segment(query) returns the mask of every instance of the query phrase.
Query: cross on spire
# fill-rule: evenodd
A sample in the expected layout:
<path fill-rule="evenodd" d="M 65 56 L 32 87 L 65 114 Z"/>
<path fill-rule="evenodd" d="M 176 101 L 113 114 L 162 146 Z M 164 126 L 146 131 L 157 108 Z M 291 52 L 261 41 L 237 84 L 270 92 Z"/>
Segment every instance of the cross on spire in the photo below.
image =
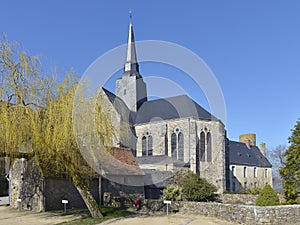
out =
<path fill-rule="evenodd" d="M 129 11 L 130 17 L 130 24 L 132 24 L 132 11 L 131 10 Z"/>
<path fill-rule="evenodd" d="M 139 74 L 139 70 L 137 60 L 135 44 L 133 28 L 132 23 L 132 11 L 129 12 L 130 16 L 130 23 L 129 28 L 128 39 L 126 55 L 126 61 L 124 67 L 124 72 L 129 72 L 131 76 L 132 75 L 134 74 L 137 75 Z"/>

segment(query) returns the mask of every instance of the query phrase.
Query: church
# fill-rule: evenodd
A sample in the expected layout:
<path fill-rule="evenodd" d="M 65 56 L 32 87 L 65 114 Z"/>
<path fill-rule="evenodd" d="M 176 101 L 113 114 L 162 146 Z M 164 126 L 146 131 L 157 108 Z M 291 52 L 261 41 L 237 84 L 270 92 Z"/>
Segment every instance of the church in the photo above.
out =
<path fill-rule="evenodd" d="M 98 94 L 103 97 L 104 109 L 106 109 L 116 131 L 116 135 L 112 138 L 110 156 L 106 168 L 93 179 L 90 184 L 90 190 L 95 199 L 101 204 L 109 201 L 111 196 L 148 199 L 160 199 L 162 191 L 170 182 L 177 173 L 191 171 L 215 185 L 220 193 L 226 191 L 236 193 L 268 184 L 272 185 L 272 166 L 266 157 L 265 143 L 256 146 L 256 134 L 242 134 L 239 141 L 228 140 L 224 123 L 202 107 L 187 95 L 182 95 L 151 100 L 147 96 L 147 86 L 140 73 L 132 23 L 130 21 L 125 63 L 123 73 L 116 81 L 116 87 L 115 94 L 102 87 L 98 89 Z M 40 167 L 35 164 L 33 159 L 26 160 L 23 158 L 15 159 L 10 169 L 7 167 L 6 158 L 0 158 L 0 195 L 9 195 L 10 204 L 14 207 L 18 207 L 18 199 L 22 199 L 22 207 L 38 211 L 61 208 L 61 199 L 70 199 L 69 206 L 73 208 L 84 208 L 84 202 L 71 181 L 52 177 L 44 177 Z M 100 157 L 95 160 L 100 165 L 104 160 Z M 4 177 L 9 172 L 9 179 Z M 86 147 L 83 140 L 82 146 Z"/>
<path fill-rule="evenodd" d="M 139 71 L 139 66 L 132 22 L 130 20 L 126 56 L 123 74 L 116 81 L 115 95 L 102 87 L 102 93 L 109 101 L 112 120 L 127 125 L 132 137 L 125 137 L 121 133 L 115 141 L 115 147 L 125 147 L 130 148 L 139 166 L 145 172 L 144 184 L 146 197 L 164 188 L 167 184 L 167 179 L 179 169 L 186 169 L 198 174 L 216 186 L 220 193 L 227 191 L 237 192 L 243 189 L 250 189 L 254 187 L 262 187 L 266 184 L 272 185 L 272 166 L 265 156 L 265 147 L 263 143 L 260 148 L 256 146 L 256 134 L 242 134 L 238 142 L 228 140 L 224 123 L 202 107 L 187 95 L 182 95 L 152 100 L 147 99 L 147 85 Z"/>

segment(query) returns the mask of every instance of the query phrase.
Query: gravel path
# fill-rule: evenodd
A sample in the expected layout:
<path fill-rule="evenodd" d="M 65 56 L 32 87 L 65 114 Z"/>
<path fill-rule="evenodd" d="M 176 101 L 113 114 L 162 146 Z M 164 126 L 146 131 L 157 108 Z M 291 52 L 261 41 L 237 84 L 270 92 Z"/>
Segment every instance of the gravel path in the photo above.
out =
<path fill-rule="evenodd" d="M 101 223 L 101 225 L 109 224 L 110 225 L 166 225 L 164 224 L 173 225 L 232 225 L 236 225 L 236 223 L 229 222 L 222 220 L 210 217 L 198 216 L 194 215 L 176 214 L 172 214 L 168 216 L 138 216 L 138 217 L 115 219 Z M 64 215 L 57 213 L 51 213 L 47 212 L 39 213 L 28 211 L 18 211 L 17 209 L 13 209 L 8 206 L 0 206 L 0 225 L 51 225 L 79 218 L 79 216 L 69 215 Z"/>
<path fill-rule="evenodd" d="M 9 224 L 16 225 L 51 225 L 63 222 L 72 220 L 79 217 L 77 217 L 72 215 L 67 215 L 65 216 L 61 214 L 49 213 L 50 212 L 37 213 L 29 211 L 18 211 L 17 209 L 13 209 L 8 206 L 0 206 L 0 225 L 11 225 Z"/>
<path fill-rule="evenodd" d="M 214 218 L 194 215 L 172 214 L 174 215 L 164 216 L 146 216 L 123 219 L 120 219 L 109 221 L 100 224 L 103 225 L 107 225 L 105 224 L 114 225 L 167 225 L 165 224 L 172 225 L 200 225 L 198 224 L 205 225 L 237 225 L 237 223 L 234 223 Z"/>

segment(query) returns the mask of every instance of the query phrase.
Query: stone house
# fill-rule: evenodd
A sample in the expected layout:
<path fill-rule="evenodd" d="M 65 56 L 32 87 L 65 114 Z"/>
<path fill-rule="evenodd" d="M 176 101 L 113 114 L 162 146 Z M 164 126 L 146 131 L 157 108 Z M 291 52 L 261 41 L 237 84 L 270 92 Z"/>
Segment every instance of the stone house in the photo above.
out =
<path fill-rule="evenodd" d="M 229 141 L 229 171 L 230 169 L 229 178 L 229 191 L 236 192 L 242 189 L 250 189 L 256 187 L 262 187 L 267 184 L 270 184 L 272 187 L 272 166 L 265 156 L 265 145 L 266 144 L 262 143 L 259 149 L 256 145 L 256 134 L 245 134 L 240 136 L 240 142 Z"/>

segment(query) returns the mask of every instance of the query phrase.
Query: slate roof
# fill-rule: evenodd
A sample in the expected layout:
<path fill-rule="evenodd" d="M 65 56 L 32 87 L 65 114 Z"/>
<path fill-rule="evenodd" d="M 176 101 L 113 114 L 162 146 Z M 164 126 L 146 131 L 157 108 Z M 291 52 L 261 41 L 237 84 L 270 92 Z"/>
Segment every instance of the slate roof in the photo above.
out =
<path fill-rule="evenodd" d="M 182 95 L 173 97 L 165 98 L 149 101 L 144 102 L 136 113 L 130 111 L 122 99 L 118 97 L 114 94 L 107 90 L 108 89 L 102 88 L 110 101 L 114 106 L 117 111 L 121 116 L 123 121 L 128 121 L 133 124 L 138 124 L 147 123 L 155 121 L 167 120 L 181 118 L 192 118 L 206 120 L 219 120 L 191 99 L 191 98 L 186 95 Z"/>
<path fill-rule="evenodd" d="M 159 188 L 163 188 L 167 186 L 168 184 L 169 179 L 173 176 L 173 173 L 170 171 L 161 171 L 146 169 L 144 169 L 145 177 L 144 179 L 145 185 L 146 186 L 154 187 Z"/>
<path fill-rule="evenodd" d="M 134 121 L 133 117 L 134 115 L 128 108 L 124 101 L 120 98 L 111 92 L 104 88 L 103 89 L 103 90 L 107 96 L 109 100 L 113 105 L 114 107 L 117 111 L 120 116 L 121 114 L 121 119 L 124 121 L 131 123 L 135 122 Z"/>
<path fill-rule="evenodd" d="M 135 124 L 150 123 L 148 122 L 154 121 L 167 120 L 181 118 L 187 118 L 189 117 L 206 120 L 217 120 L 216 118 L 186 95 L 182 95 L 173 97 L 160 99 L 149 101 L 144 102 L 139 109 L 135 117 Z"/>
<path fill-rule="evenodd" d="M 265 156 L 261 153 L 259 148 L 256 146 L 250 146 L 250 148 L 248 148 L 246 144 L 241 142 L 229 141 L 229 162 L 230 164 L 243 165 L 253 166 L 262 167 L 266 167 L 271 168 L 272 166 L 271 164 Z"/>
<path fill-rule="evenodd" d="M 156 156 L 148 156 L 136 157 L 136 161 L 139 165 L 143 164 L 147 164 L 160 165 L 172 164 L 176 166 L 180 166 L 183 167 L 189 165 L 183 162 L 184 161 L 177 160 L 173 158 L 166 155 L 158 155 Z"/>

